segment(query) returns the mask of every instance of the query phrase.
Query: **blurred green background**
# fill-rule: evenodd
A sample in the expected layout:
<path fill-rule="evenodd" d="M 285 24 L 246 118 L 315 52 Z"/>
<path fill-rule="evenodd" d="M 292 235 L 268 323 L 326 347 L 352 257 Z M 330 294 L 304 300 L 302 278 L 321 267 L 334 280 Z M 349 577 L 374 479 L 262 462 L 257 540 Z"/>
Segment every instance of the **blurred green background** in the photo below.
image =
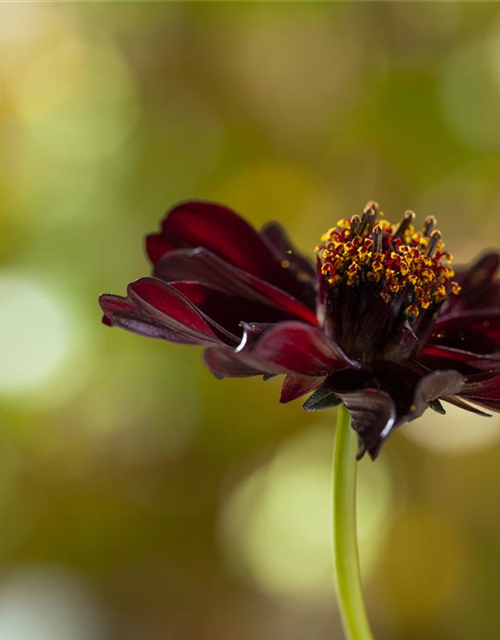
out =
<path fill-rule="evenodd" d="M 199 197 L 222 201 L 259 225 L 272 218 L 284 223 L 302 251 L 311 252 L 323 230 L 375 198 L 394 222 L 409 207 L 422 217 L 434 213 L 458 263 L 500 242 L 500 5 L 493 3 L 192 3 L 0 4 L 0 640 L 341 640 L 341 629 L 331 584 L 330 519 L 330 472 L 335 412 L 306 415 L 297 404 L 279 406 L 279 380 L 215 380 L 200 364 L 200 350 L 140 338 L 102 326 L 96 297 L 103 291 L 123 293 L 127 282 L 149 272 L 141 238 L 156 229 L 162 213 L 180 199 Z M 446 418 L 431 413 L 394 435 L 375 465 L 365 458 L 360 465 L 360 547 L 368 604 L 377 637 L 386 640 L 499 640 L 498 594 L 500 585 L 500 418 L 482 419 L 451 410 Z"/>

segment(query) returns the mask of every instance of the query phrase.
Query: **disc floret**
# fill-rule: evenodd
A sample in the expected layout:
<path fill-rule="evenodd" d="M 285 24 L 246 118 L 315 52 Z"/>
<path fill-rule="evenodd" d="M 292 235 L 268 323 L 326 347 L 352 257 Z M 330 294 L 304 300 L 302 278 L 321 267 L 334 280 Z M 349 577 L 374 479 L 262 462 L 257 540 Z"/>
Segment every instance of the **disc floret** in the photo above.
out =
<path fill-rule="evenodd" d="M 392 224 L 383 218 L 377 203 L 368 202 L 361 217 L 356 215 L 349 219 L 340 220 L 321 237 L 321 242 L 316 249 L 318 255 L 320 272 L 329 287 L 338 287 L 344 284 L 350 287 L 358 287 L 366 283 L 374 283 L 379 294 L 388 304 L 396 297 L 405 299 L 404 313 L 409 318 L 419 316 L 422 311 L 442 304 L 450 295 L 459 293 L 460 287 L 453 279 L 455 273 L 451 266 L 453 259 L 446 249 L 440 232 L 435 229 L 436 220 L 432 215 L 427 218 L 422 232 L 414 227 L 415 213 L 407 211 L 399 224 Z"/>

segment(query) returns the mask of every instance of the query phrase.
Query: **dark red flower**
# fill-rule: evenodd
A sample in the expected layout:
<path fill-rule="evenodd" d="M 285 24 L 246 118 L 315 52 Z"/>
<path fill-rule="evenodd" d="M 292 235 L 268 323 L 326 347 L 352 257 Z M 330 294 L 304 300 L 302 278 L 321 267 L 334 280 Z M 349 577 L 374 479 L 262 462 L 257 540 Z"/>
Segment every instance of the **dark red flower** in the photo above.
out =
<path fill-rule="evenodd" d="M 485 416 L 484 409 L 500 412 L 500 311 L 499 254 L 491 252 L 455 274 L 433 217 L 427 218 L 422 232 L 414 230 L 415 213 L 407 212 L 400 224 L 392 225 L 382 217 L 375 202 L 368 204 L 362 215 L 340 221 L 321 238 L 315 267 L 296 251 L 279 223 L 270 223 L 258 232 L 229 208 L 208 202 L 186 202 L 172 209 L 165 218 L 160 232 L 147 237 L 146 248 L 153 265 L 153 275 L 129 284 L 126 297 L 104 294 L 100 299 L 105 323 L 139 334 L 187 344 L 205 345 L 204 361 L 218 378 L 285 374 L 280 401 L 286 403 L 312 392 L 303 408 L 318 411 L 342 402 L 351 413 L 352 425 L 358 435 L 361 456 L 366 451 L 375 459 L 383 442 L 396 426 L 419 417 L 428 407 L 444 414 L 443 401 Z"/>

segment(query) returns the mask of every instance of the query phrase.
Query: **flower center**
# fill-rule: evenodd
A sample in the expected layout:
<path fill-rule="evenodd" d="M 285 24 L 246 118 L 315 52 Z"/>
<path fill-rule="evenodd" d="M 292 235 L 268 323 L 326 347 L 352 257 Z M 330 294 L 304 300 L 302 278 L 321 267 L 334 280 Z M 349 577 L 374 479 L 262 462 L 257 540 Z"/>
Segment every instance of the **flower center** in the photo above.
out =
<path fill-rule="evenodd" d="M 316 249 L 319 257 L 319 265 L 328 287 L 337 287 L 343 284 L 354 287 L 367 282 L 374 283 L 379 294 L 388 304 L 395 298 L 404 300 L 404 312 L 407 318 L 417 318 L 423 310 L 435 307 L 443 302 L 452 294 L 459 294 L 460 286 L 452 280 L 455 274 L 451 266 L 453 258 L 445 249 L 440 231 L 435 230 L 436 220 L 432 215 L 426 218 L 423 231 L 417 231 L 414 226 L 415 213 L 407 211 L 399 224 L 394 225 L 383 219 L 377 203 L 371 202 L 365 207 L 362 217 L 356 215 L 349 219 L 341 220 L 321 237 L 321 242 Z"/>

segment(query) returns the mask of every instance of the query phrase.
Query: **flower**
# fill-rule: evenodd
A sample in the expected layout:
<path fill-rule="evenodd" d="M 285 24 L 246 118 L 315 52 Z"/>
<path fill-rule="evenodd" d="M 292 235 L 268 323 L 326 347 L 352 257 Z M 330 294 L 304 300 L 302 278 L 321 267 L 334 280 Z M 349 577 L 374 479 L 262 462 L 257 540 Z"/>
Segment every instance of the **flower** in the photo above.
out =
<path fill-rule="evenodd" d="M 387 222 L 375 202 L 368 203 L 362 215 L 342 220 L 324 234 L 317 248 L 317 266 L 296 251 L 280 224 L 270 222 L 259 232 L 229 208 L 209 202 L 193 201 L 179 204 L 165 216 L 159 233 L 146 237 L 146 250 L 153 264 L 153 274 L 129 284 L 126 297 L 105 294 L 100 297 L 104 323 L 142 335 L 180 343 L 205 345 L 204 361 L 217 378 L 285 374 L 280 401 L 286 403 L 312 392 L 303 407 L 311 412 L 343 403 L 349 411 L 359 444 L 359 458 L 367 451 L 374 460 L 383 442 L 395 428 L 420 416 L 428 407 L 444 414 L 443 401 L 480 415 L 489 415 L 482 410 L 500 411 L 500 310 L 499 253 L 489 253 L 455 274 L 434 217 L 428 217 L 421 232 L 414 228 L 415 213 L 407 211 L 399 225 Z"/>

